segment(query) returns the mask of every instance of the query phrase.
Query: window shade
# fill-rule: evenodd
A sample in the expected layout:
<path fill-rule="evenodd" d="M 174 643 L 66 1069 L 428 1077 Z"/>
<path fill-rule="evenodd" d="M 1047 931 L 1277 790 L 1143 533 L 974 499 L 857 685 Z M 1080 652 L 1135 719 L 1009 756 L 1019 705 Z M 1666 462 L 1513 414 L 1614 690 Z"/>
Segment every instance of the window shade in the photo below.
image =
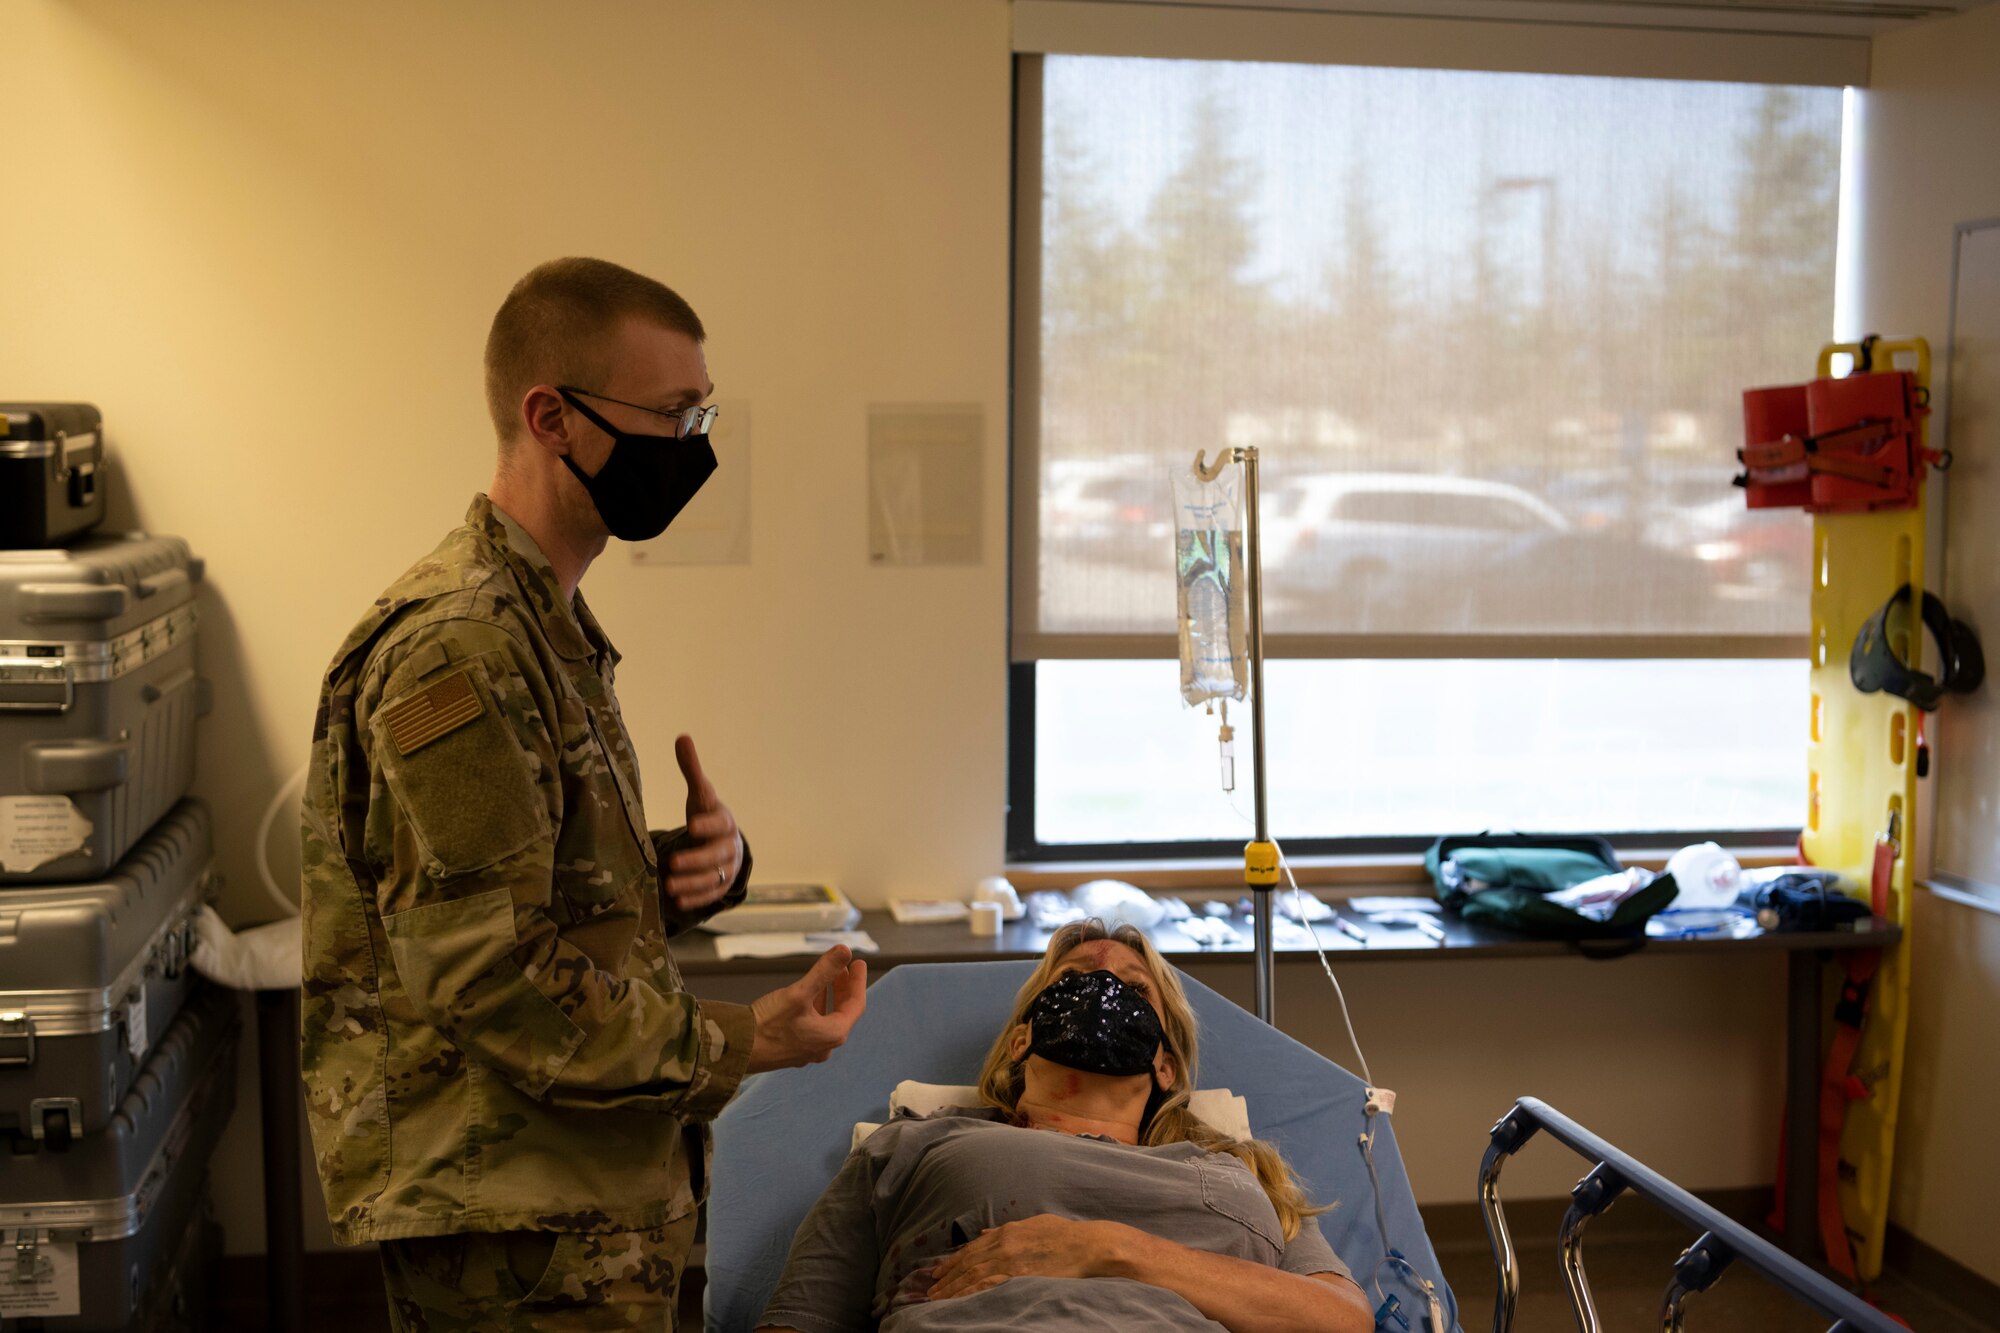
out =
<path fill-rule="evenodd" d="M 1016 333 L 1015 660 L 1174 655 L 1168 468 L 1232 445 L 1258 445 L 1263 467 L 1267 636 L 1277 656 L 1803 656 L 1811 526 L 1799 512 L 1749 514 L 1731 483 L 1743 388 L 1804 378 L 1831 331 L 1842 95 L 1835 89 L 1449 70 L 1049 55 L 1021 59 Z"/>
<path fill-rule="evenodd" d="M 1013 0 L 1013 49 L 1023 53 L 1125 56 L 1223 61 L 1262 61 L 1840 86 L 1866 84 L 1870 55 L 1867 31 L 1880 16 L 1855 8 L 1840 16 L 1831 6 L 1751 9 L 1730 6 L 1528 3 L 1503 5 L 1477 0 L 1456 7 L 1484 11 L 1479 19 L 1407 13 L 1334 12 L 1073 0 Z M 1350 12 L 1390 6 L 1382 0 L 1356 0 Z"/>

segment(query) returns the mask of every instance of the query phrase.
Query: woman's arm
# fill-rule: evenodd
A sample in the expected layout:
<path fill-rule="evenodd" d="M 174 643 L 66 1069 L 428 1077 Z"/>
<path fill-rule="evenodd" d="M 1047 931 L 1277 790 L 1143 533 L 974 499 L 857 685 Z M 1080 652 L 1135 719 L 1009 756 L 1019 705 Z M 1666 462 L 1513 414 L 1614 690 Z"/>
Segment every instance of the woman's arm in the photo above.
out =
<path fill-rule="evenodd" d="M 1013 1276 L 1122 1277 L 1170 1290 L 1233 1333 L 1371 1333 L 1374 1318 L 1358 1285 L 1331 1272 L 1305 1277 L 1253 1262 L 1188 1247 L 1113 1221 L 1079 1222 L 1046 1214 L 993 1228 L 938 1263 L 929 1299 L 948 1299 L 993 1287 Z"/>
<path fill-rule="evenodd" d="M 871 1199 L 880 1161 L 876 1155 L 864 1150 L 851 1153 L 842 1168 L 806 1216 L 794 1236 L 780 1282 L 764 1310 L 759 1328 L 797 1333 L 801 1327 L 816 1333 L 844 1333 L 873 1328 L 870 1313 L 879 1258 Z"/>

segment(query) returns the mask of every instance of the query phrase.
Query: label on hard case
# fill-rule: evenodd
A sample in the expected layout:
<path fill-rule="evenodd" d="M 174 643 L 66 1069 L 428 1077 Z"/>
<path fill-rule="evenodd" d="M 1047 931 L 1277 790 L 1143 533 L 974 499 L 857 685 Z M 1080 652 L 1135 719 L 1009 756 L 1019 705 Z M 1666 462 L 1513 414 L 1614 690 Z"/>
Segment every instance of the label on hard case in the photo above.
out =
<path fill-rule="evenodd" d="M 0 871 L 15 874 L 31 872 L 84 848 L 94 825 L 68 797 L 57 795 L 19 795 L 0 797 Z"/>
<path fill-rule="evenodd" d="M 125 1013 L 126 1040 L 129 1053 L 135 1061 L 142 1060 L 150 1046 L 147 1003 L 143 986 L 127 1001 Z"/>
<path fill-rule="evenodd" d="M 9 1237 L 0 1270 L 0 1318 L 51 1318 L 74 1317 L 81 1314 L 77 1243 L 34 1243 L 27 1251 L 16 1251 L 14 1241 Z"/>

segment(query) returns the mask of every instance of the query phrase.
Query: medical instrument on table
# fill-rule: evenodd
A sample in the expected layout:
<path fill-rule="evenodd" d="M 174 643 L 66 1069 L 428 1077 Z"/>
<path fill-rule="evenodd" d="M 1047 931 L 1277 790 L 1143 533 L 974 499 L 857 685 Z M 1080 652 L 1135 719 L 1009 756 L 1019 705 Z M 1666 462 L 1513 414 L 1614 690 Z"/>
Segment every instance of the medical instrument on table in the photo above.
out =
<path fill-rule="evenodd" d="M 1747 909 L 1732 906 L 1719 908 L 1666 908 L 1647 920 L 1645 932 L 1649 939 L 1746 938 L 1758 933 L 1760 928 L 1755 915 Z"/>
<path fill-rule="evenodd" d="M 1182 934 L 1204 947 L 1217 947 L 1232 946 L 1241 942 L 1241 935 L 1225 921 L 1217 918 L 1202 916 L 1179 920 L 1175 924 Z"/>
<path fill-rule="evenodd" d="M 879 953 L 879 945 L 866 930 L 790 931 L 734 932 L 722 935 L 714 943 L 716 956 L 723 960 L 742 958 L 774 958 L 803 955 L 818 955 L 835 946 L 844 946 L 857 954 Z"/>
<path fill-rule="evenodd" d="M 1432 898 L 1392 896 L 1357 896 L 1346 899 L 1343 905 L 1352 911 L 1368 916 L 1380 912 L 1420 912 L 1429 915 L 1436 915 L 1442 913 L 1442 905 Z"/>
<path fill-rule="evenodd" d="M 1070 922 L 1084 919 L 1087 914 L 1074 903 L 1067 894 L 1051 890 L 1030 892 L 1025 901 L 1025 906 L 1032 924 L 1038 931 L 1051 932 Z"/>
<path fill-rule="evenodd" d="M 1335 913 L 1332 923 L 1335 929 L 1348 938 L 1365 947 L 1369 944 L 1369 938 L 1365 932 L 1351 922 Z"/>
<path fill-rule="evenodd" d="M 1333 909 L 1315 895 L 1292 895 L 1279 897 L 1276 904 L 1276 910 L 1279 918 L 1305 923 L 1327 921 L 1335 915 Z"/>
<path fill-rule="evenodd" d="M 742 904 L 710 917 L 701 927 L 716 934 L 745 934 L 773 932 L 846 931 L 860 920 L 859 910 L 838 890 L 827 884 L 751 884 Z"/>
<path fill-rule="evenodd" d="M 1445 943 L 1447 938 L 1445 931 L 1428 915 L 1417 912 L 1392 911 L 1369 914 L 1371 924 L 1389 928 L 1403 928 L 1415 930 L 1434 943 L 1441 945 Z"/>
<path fill-rule="evenodd" d="M 889 908 L 893 920 L 899 924 L 940 924 L 967 920 L 970 906 L 965 902 L 953 899 L 890 899 Z"/>

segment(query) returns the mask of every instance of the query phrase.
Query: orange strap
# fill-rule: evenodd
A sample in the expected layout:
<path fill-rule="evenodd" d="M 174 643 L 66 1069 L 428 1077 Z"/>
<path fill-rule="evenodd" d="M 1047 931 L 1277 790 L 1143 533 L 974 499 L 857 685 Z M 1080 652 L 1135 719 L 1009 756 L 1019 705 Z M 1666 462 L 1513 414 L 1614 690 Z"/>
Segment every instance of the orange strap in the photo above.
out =
<path fill-rule="evenodd" d="M 1880 960 L 1879 949 L 1850 953 L 1846 966 L 1847 974 L 1834 1012 L 1835 1026 L 1822 1076 L 1819 1107 L 1818 1178 L 1818 1208 L 1822 1245 L 1830 1268 L 1852 1282 L 1858 1278 L 1839 1196 L 1841 1139 L 1849 1103 L 1869 1097 L 1872 1091 L 1850 1072 L 1861 1039 L 1871 982 Z"/>

